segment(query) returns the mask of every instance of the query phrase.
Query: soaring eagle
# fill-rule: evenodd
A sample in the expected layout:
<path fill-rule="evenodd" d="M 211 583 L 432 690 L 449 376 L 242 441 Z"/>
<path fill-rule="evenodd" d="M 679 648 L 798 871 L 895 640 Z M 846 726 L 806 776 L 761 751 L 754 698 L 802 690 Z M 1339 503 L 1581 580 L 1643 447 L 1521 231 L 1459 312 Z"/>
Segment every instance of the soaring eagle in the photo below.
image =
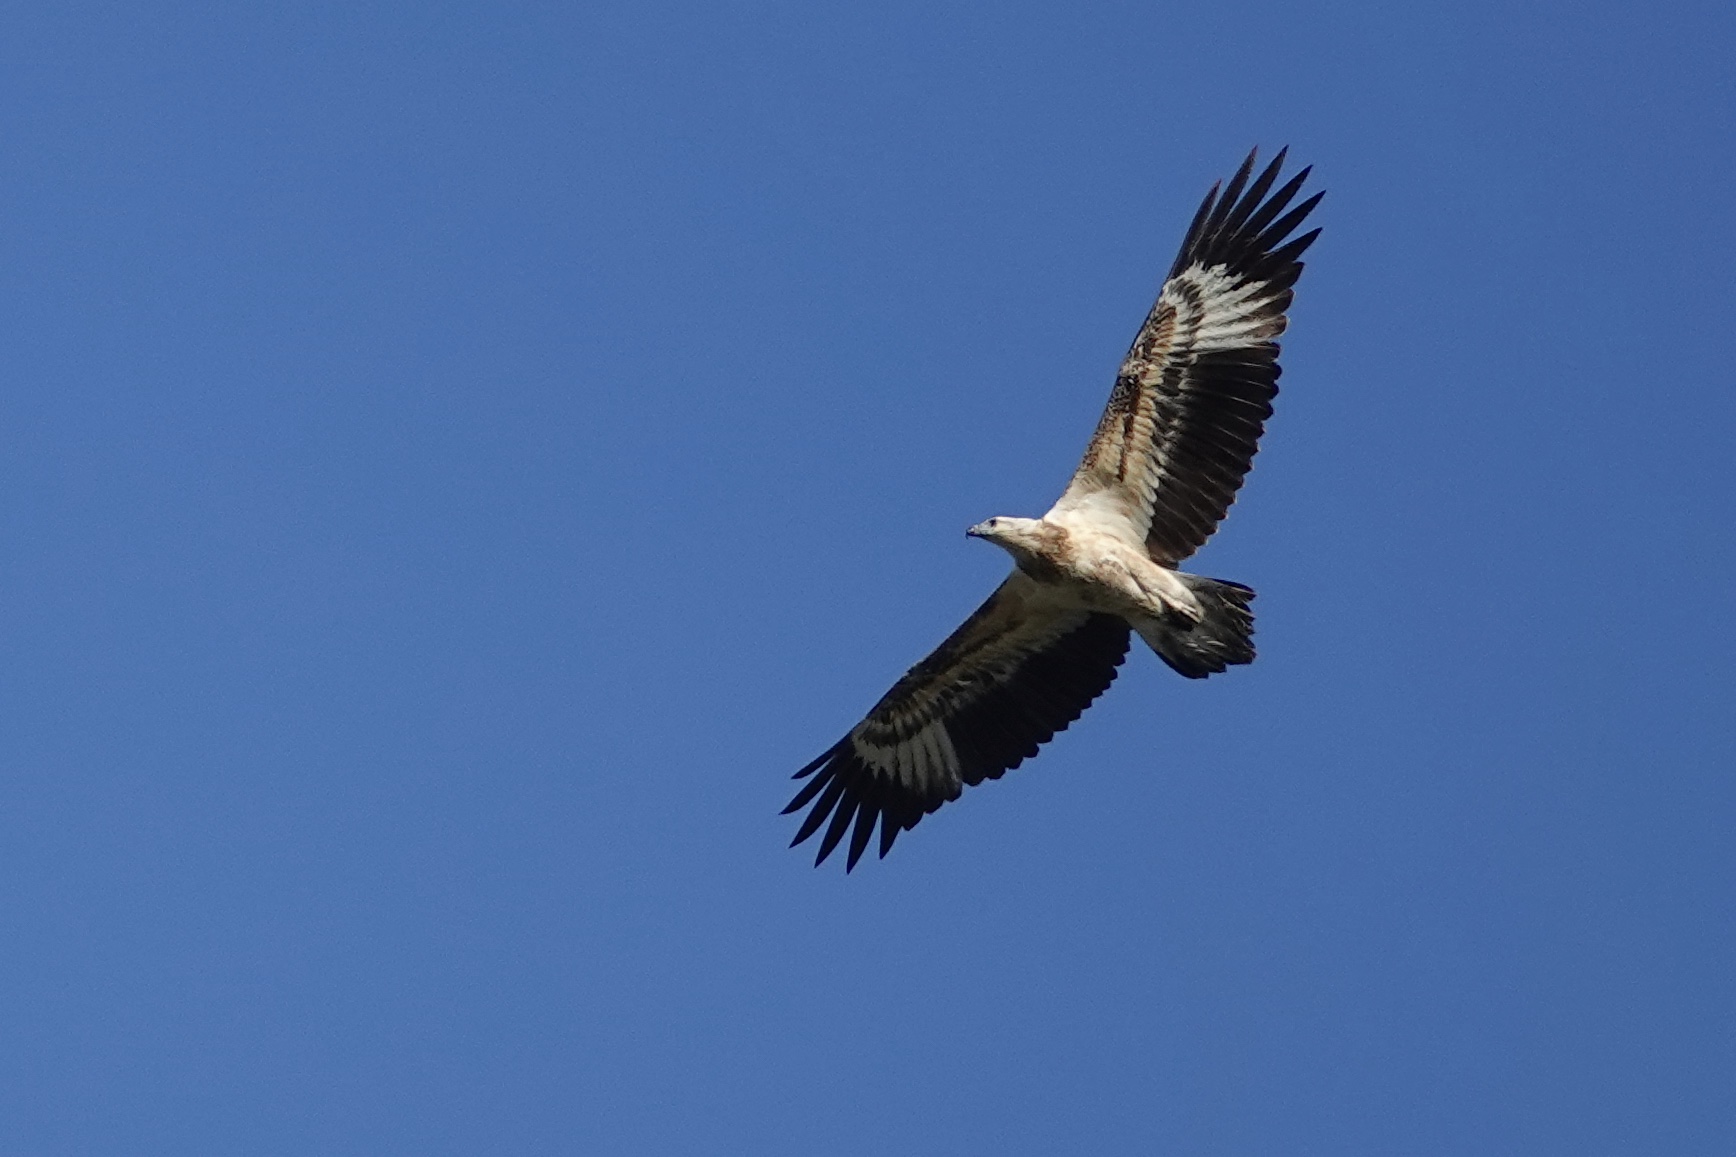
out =
<path fill-rule="evenodd" d="M 982 780 L 999 778 L 1072 722 L 1112 683 L 1135 631 L 1167 665 L 1190 679 L 1253 661 L 1251 588 L 1176 570 L 1215 531 L 1242 484 L 1277 392 L 1279 344 L 1303 255 L 1320 231 L 1291 236 L 1324 194 L 1290 207 L 1310 171 L 1305 168 L 1271 193 L 1285 159 L 1283 151 L 1255 178 L 1252 152 L 1225 187 L 1214 185 L 1197 212 L 1170 272 L 1118 373 L 1107 407 L 1065 493 L 1041 519 L 995 516 L 965 532 L 1004 548 L 1015 568 L 990 598 L 929 656 L 910 669 L 845 737 L 794 776 L 808 779 L 784 813 L 810 807 L 791 846 L 825 828 L 815 863 L 823 862 L 849 831 L 847 871 L 854 867 L 880 824 L 879 853 L 883 858 L 899 834 Z"/>

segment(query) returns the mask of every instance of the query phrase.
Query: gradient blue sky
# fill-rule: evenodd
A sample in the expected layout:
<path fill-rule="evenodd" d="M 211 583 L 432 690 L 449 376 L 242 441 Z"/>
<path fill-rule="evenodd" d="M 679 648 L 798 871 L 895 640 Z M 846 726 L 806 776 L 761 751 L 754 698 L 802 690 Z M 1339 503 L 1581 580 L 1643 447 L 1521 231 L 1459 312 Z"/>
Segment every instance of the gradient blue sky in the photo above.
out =
<path fill-rule="evenodd" d="M 0 58 L 0 1146 L 17 1154 L 1729 1154 L 1736 1146 L 1736 465 L 1736 227 L 1736 10 L 1728 4 L 641 4 L 12 4 Z M 960 532 L 990 513 L 1040 513 L 1067 478 L 1194 205 L 1252 146 L 1289 144 L 1329 191 L 1285 346 L 1284 393 L 1249 487 L 1197 567 L 1260 588 L 1260 662 L 1196 685 L 1137 652 L 1110 694 L 1039 759 L 930 820 L 850 877 L 789 850 L 788 781 L 984 596 L 1006 560 Z"/>

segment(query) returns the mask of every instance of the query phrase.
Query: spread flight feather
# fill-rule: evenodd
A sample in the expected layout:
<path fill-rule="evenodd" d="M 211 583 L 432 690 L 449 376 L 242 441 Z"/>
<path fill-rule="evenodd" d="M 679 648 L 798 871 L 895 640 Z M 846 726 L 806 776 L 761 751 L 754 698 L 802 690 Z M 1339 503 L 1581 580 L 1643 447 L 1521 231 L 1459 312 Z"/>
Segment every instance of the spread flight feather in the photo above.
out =
<path fill-rule="evenodd" d="M 1121 368 L 1102 418 L 1066 491 L 1041 519 L 995 517 L 967 531 L 1010 552 L 1015 569 L 987 601 L 932 653 L 904 675 L 854 729 L 795 776 L 808 779 L 784 812 L 808 808 L 793 845 L 824 829 L 815 863 L 823 862 L 848 834 L 847 870 L 852 869 L 878 830 L 882 858 L 899 835 L 970 786 L 1005 774 L 1072 722 L 1112 683 L 1135 631 L 1177 672 L 1195 679 L 1253 659 L 1251 589 L 1174 570 L 1206 541 L 1227 512 L 1252 461 L 1277 388 L 1279 344 L 1304 252 L 1320 231 L 1291 236 L 1323 194 L 1289 207 L 1308 175 L 1306 167 L 1272 193 L 1286 154 L 1282 152 L 1255 178 L 1252 152 L 1225 188 L 1212 187 L 1190 226 L 1180 252 Z"/>

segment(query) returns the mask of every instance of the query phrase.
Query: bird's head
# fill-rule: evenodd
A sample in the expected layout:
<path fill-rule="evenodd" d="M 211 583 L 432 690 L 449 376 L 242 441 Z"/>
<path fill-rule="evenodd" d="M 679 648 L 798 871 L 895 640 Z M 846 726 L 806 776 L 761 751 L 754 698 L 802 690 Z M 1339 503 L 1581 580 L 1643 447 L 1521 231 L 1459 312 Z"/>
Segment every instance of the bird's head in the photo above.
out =
<path fill-rule="evenodd" d="M 1045 531 L 1049 529 L 1041 520 L 1006 516 L 997 516 L 970 527 L 966 532 L 967 536 L 984 539 L 1015 553 L 1037 551 L 1046 539 Z"/>

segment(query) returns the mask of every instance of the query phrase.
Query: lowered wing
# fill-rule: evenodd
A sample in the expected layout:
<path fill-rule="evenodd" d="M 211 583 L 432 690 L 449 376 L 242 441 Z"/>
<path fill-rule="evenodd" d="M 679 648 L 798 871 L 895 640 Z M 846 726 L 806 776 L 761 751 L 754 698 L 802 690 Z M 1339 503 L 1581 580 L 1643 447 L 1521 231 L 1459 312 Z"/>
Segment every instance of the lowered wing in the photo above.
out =
<path fill-rule="evenodd" d="M 1250 467 L 1277 389 L 1279 344 L 1295 284 L 1304 266 L 1299 259 L 1320 231 L 1290 237 L 1323 195 L 1318 193 L 1286 212 L 1310 171 L 1304 168 L 1268 198 L 1286 156 L 1283 151 L 1250 183 L 1255 158 L 1252 152 L 1224 190 L 1215 185 L 1200 207 L 1167 280 L 1120 369 L 1110 400 L 1077 472 L 1048 517 L 1089 521 L 1145 543 L 1153 559 L 1172 566 L 1195 552 L 1221 522 Z"/>
<path fill-rule="evenodd" d="M 1119 618 L 1054 606 L 1034 581 L 1017 570 L 948 639 L 901 678 L 864 719 L 833 747 L 797 773 L 796 778 L 812 777 L 785 809 L 785 814 L 810 808 L 791 846 L 803 842 L 826 825 L 815 863 L 823 862 L 852 827 L 846 870 L 852 869 L 880 824 L 879 854 L 884 857 L 899 833 L 962 793 L 962 787 L 997 777 L 1037 753 L 1039 746 L 1076 719 L 1111 684 L 1129 646 L 1129 627 Z"/>

